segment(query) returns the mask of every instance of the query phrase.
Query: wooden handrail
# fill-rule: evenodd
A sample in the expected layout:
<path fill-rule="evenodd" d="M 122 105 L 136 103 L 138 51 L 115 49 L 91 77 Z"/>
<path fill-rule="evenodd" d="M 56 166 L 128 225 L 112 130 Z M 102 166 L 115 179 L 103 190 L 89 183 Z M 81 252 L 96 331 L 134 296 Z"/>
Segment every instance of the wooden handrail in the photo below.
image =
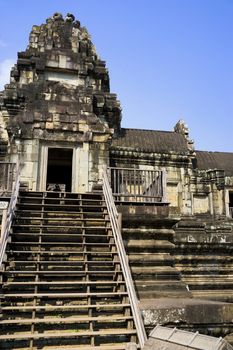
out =
<path fill-rule="evenodd" d="M 19 165 L 20 164 L 16 163 L 16 179 L 13 186 L 10 202 L 7 209 L 7 214 L 5 220 L 2 221 L 3 228 L 1 229 L 2 235 L 0 239 L 0 268 L 1 270 L 3 260 L 5 255 L 6 248 L 11 228 L 12 220 L 13 218 L 16 205 L 18 196 L 20 183 L 19 178 Z"/>
<path fill-rule="evenodd" d="M 128 263 L 128 259 L 125 250 L 118 219 L 119 214 L 118 213 L 114 201 L 111 188 L 108 179 L 107 172 L 105 169 L 103 172 L 103 191 L 111 224 L 116 245 L 122 270 L 126 284 L 127 291 L 129 296 L 129 299 L 136 328 L 139 344 L 142 349 L 147 338 L 143 322 L 136 295 L 130 270 Z"/>

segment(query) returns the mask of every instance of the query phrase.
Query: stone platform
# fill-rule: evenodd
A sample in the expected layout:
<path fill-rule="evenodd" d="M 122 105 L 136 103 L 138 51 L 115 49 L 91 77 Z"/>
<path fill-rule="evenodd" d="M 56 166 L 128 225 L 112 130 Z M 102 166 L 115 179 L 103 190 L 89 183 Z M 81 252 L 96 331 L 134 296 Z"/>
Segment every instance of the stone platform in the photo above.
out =
<path fill-rule="evenodd" d="M 233 344 L 233 303 L 229 303 L 189 298 L 176 299 L 172 298 L 160 298 L 156 299 L 145 299 L 140 302 L 140 306 L 144 319 L 145 325 L 148 331 L 153 329 L 158 324 L 166 326 L 176 327 L 180 329 L 185 329 L 217 337 L 221 336 L 232 344 Z"/>

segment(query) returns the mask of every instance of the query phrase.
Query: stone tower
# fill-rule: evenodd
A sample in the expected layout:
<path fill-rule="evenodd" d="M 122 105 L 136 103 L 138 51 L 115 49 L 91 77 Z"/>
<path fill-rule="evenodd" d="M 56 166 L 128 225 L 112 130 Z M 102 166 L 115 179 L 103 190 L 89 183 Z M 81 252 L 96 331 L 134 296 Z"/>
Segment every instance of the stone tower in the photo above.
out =
<path fill-rule="evenodd" d="M 33 26 L 30 36 L 29 44 L 26 50 L 18 53 L 17 64 L 12 68 L 10 84 L 6 85 L 4 92 L 0 97 L 1 138 L 2 142 L 0 146 L 5 159 L 14 161 L 18 158 L 21 165 L 21 179 L 31 190 L 44 190 L 49 186 L 55 183 L 60 183 L 69 191 L 79 191 L 84 192 L 91 189 L 93 183 L 97 182 L 103 165 L 108 164 L 109 142 L 120 131 L 121 110 L 115 94 L 110 93 L 109 80 L 109 75 L 104 62 L 98 56 L 86 28 L 81 26 L 72 14 L 68 14 L 64 19 L 60 13 L 55 13 L 52 17 L 48 18 L 45 25 Z"/>

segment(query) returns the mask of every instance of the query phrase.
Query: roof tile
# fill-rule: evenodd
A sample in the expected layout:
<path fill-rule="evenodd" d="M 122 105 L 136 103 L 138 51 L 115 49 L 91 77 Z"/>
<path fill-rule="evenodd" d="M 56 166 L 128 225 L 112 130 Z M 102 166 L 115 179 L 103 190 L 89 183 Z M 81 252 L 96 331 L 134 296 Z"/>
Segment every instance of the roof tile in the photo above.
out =
<path fill-rule="evenodd" d="M 150 130 L 136 129 L 130 129 L 122 128 L 120 133 L 117 138 L 112 141 L 112 149 L 125 149 L 145 152 L 164 153 L 173 153 L 188 154 L 189 152 L 186 141 L 183 135 L 175 132 L 165 131 Z"/>
<path fill-rule="evenodd" d="M 214 152 L 200 151 L 196 151 L 197 164 L 197 168 L 201 170 L 205 170 L 214 169 L 224 170 L 226 175 L 229 176 L 233 176 L 233 153 L 227 152 Z"/>

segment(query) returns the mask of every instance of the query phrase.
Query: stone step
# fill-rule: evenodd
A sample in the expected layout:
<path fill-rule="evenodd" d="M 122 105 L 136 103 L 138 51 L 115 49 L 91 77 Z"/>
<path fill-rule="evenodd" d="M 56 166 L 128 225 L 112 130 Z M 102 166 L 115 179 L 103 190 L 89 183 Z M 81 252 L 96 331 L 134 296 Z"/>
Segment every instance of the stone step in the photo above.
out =
<path fill-rule="evenodd" d="M 63 259 L 57 260 L 20 260 L 10 259 L 5 263 L 12 264 L 28 264 L 32 265 L 39 264 L 37 265 L 46 264 L 52 264 L 50 265 L 59 264 L 71 265 L 75 264 L 79 265 L 88 264 L 109 264 L 114 265 L 115 263 L 119 263 L 119 259 L 118 257 L 114 260 L 111 259 L 111 256 L 107 259 L 102 260 L 100 256 L 97 258 L 87 259 L 81 258 L 83 259 L 71 259 L 67 260 Z"/>
<path fill-rule="evenodd" d="M 220 275 L 218 274 L 228 275 L 228 274 L 232 275 L 233 273 L 233 268 L 232 264 L 230 269 L 226 266 L 227 267 L 220 266 L 216 264 L 215 265 L 211 264 L 204 264 L 202 265 L 198 264 L 198 266 L 180 266 L 176 264 L 176 266 L 177 270 L 182 271 L 182 274 L 185 275 L 193 275 L 200 274 L 207 275 L 212 274 Z"/>
<path fill-rule="evenodd" d="M 164 289 L 164 290 L 159 291 L 155 290 L 143 291 L 138 292 L 139 295 L 141 300 L 144 299 L 151 299 L 168 298 L 172 298 L 176 299 L 183 298 L 189 298 L 191 295 L 191 293 L 187 290 L 185 288 L 177 291 L 175 290 L 173 291 L 169 289 L 169 290 Z"/>
<path fill-rule="evenodd" d="M 91 293 L 85 292 L 87 293 L 19 293 L 21 294 L 13 293 L 7 293 L 6 292 L 5 297 L 10 298 L 34 298 L 34 297 L 38 298 L 42 298 L 46 297 L 51 298 L 64 298 L 62 297 L 76 298 L 92 296 L 99 297 L 118 296 L 126 296 L 128 292 L 110 292 L 104 293 L 106 292 Z"/>
<path fill-rule="evenodd" d="M 206 242 L 175 242 L 176 246 L 176 253 L 179 254 L 186 254 L 190 252 L 193 254 L 196 252 L 196 254 L 202 254 L 211 252 L 212 253 L 219 254 L 220 252 L 224 252 L 224 254 L 231 254 L 233 251 L 233 244 L 231 243 L 226 243 Z"/>
<path fill-rule="evenodd" d="M 100 350 L 100 346 L 102 350 L 125 350 L 127 345 L 128 343 L 129 345 L 129 341 L 124 343 L 122 340 L 122 342 L 114 344 L 106 343 L 109 345 L 103 345 L 103 344 L 95 346 L 90 346 L 83 344 L 77 344 L 75 347 L 71 345 L 65 345 L 61 347 L 60 345 L 60 350 L 79 350 L 77 349 L 86 350 Z M 54 346 L 52 346 L 46 345 L 46 341 L 42 346 L 40 339 L 39 342 L 39 349 L 42 350 L 59 350 L 58 345 Z M 21 344 L 19 349 L 18 345 L 17 345 L 12 348 L 13 345 L 11 343 L 10 348 L 5 346 L 5 350 L 26 350 L 31 349 L 27 346 L 23 348 Z M 136 346 L 135 350 L 140 348 Z M 30 340 L 27 340 L 28 343 L 30 343 Z M 36 349 L 35 347 L 32 349 Z"/>
<path fill-rule="evenodd" d="M 56 349 L 76 348 L 82 349 L 113 349 L 123 349 L 122 344 L 126 344 L 137 337 L 128 296 L 111 229 L 105 203 L 99 194 L 93 199 L 89 193 L 86 197 L 49 193 L 36 193 L 20 195 L 7 249 L 7 260 L 4 264 L 1 303 L 3 317 L 0 324 L 4 333 L 0 337 L 0 344 L 6 349 Z"/>
<path fill-rule="evenodd" d="M 23 283 L 24 282 L 32 282 L 36 281 L 47 282 L 53 282 L 57 283 L 66 281 L 67 280 L 74 280 L 78 282 L 87 281 L 95 282 L 98 287 L 98 281 L 104 281 L 108 282 L 113 281 L 123 281 L 123 275 L 121 271 L 105 271 L 102 274 L 101 271 L 94 271 L 94 273 L 87 271 L 86 276 L 84 271 L 79 271 L 79 273 L 75 273 L 72 269 L 69 273 L 64 270 L 60 271 L 60 276 L 56 269 L 49 272 L 51 273 L 37 273 L 36 271 L 32 271 L 28 273 L 18 273 L 14 274 L 14 273 L 3 272 L 4 282 L 5 280 Z M 84 283 L 83 289 L 85 285 Z"/>
<path fill-rule="evenodd" d="M 84 309 L 84 310 L 89 309 L 107 310 L 112 309 L 116 309 L 129 308 L 131 304 L 127 303 L 94 303 L 96 304 L 92 304 L 64 305 L 29 305 L 7 306 L 2 306 L 2 310 L 5 311 L 30 311 L 30 312 L 34 310 L 38 311 L 42 310 L 43 311 L 68 311 L 66 310 L 72 311 L 76 311 Z"/>
<path fill-rule="evenodd" d="M 132 272 L 135 274 L 139 273 L 139 274 L 143 273 L 144 274 L 152 274 L 152 275 L 168 273 L 166 274 L 173 274 L 175 273 L 177 275 L 180 273 L 172 267 L 170 266 L 143 266 L 137 267 L 139 266 L 133 266 L 132 268 Z"/>
<path fill-rule="evenodd" d="M 39 275 L 51 275 L 49 276 L 58 275 L 62 276 L 77 275 L 82 275 L 80 276 L 91 275 L 93 276 L 98 275 L 108 275 L 115 276 L 116 273 L 120 274 L 123 272 L 119 271 L 112 271 L 104 270 L 100 271 L 96 270 L 87 271 L 71 270 L 73 271 L 67 270 L 45 270 L 41 271 L 33 270 L 11 270 L 6 271 L 3 271 L 2 274 L 5 275 L 30 275 L 34 276 Z"/>
<path fill-rule="evenodd" d="M 210 289 L 214 291 L 217 290 L 232 290 L 233 286 L 233 282 L 229 282 L 224 280 L 216 282 L 209 282 L 207 279 L 205 282 L 201 282 L 197 281 L 196 283 L 187 281 L 184 278 L 184 282 L 188 285 L 190 290 L 193 291 L 203 290 L 203 291 L 207 290 L 211 290 Z"/>
<path fill-rule="evenodd" d="M 185 265 L 187 263 L 192 263 L 197 262 L 206 263 L 204 262 L 211 263 L 211 262 L 214 263 L 214 262 L 219 263 L 223 262 L 223 263 L 227 262 L 231 262 L 233 265 L 233 256 L 229 255 L 210 255 L 212 254 L 206 255 L 207 254 L 203 255 L 198 254 L 194 255 L 191 254 L 187 255 L 177 255 L 177 253 L 174 257 L 175 260 L 179 263 L 181 263 Z"/>
<path fill-rule="evenodd" d="M 17 264 L 21 264 L 21 266 L 29 264 L 29 266 L 36 265 L 50 265 L 50 266 L 63 264 L 67 266 L 72 265 L 77 265 L 75 266 L 82 265 L 87 265 L 91 264 L 96 265 L 109 265 L 114 266 L 115 264 L 119 264 L 119 259 L 114 261 L 110 260 L 47 260 L 49 261 L 43 260 L 38 261 L 20 260 L 8 260 L 5 264 L 5 266 L 12 265 L 16 266 Z"/>
<path fill-rule="evenodd" d="M 65 281 L 65 279 L 74 279 L 77 281 L 85 281 L 88 279 L 91 281 L 95 281 L 98 285 L 98 281 L 104 280 L 106 281 L 123 280 L 123 275 L 121 271 L 111 271 L 107 270 L 107 271 L 103 270 L 81 271 L 73 270 L 69 271 L 65 270 L 48 270 L 46 271 L 38 271 L 40 272 L 34 271 L 3 271 L 2 275 L 4 279 L 10 279 L 16 282 L 27 282 L 34 281 L 37 279 L 42 282 L 57 281 L 55 282 Z M 141 276 L 139 274 L 138 279 L 141 279 Z M 160 275 L 160 279 L 164 278 Z"/>
<path fill-rule="evenodd" d="M 86 238 L 90 238 L 107 239 L 114 237 L 113 236 L 110 230 L 107 234 L 102 231 L 97 229 L 93 231 L 94 230 L 90 231 L 86 230 L 82 233 L 83 229 L 81 227 L 79 232 L 77 228 L 74 228 L 75 231 L 72 232 L 68 231 L 64 231 L 60 232 L 56 230 L 51 232 L 49 232 L 49 230 L 41 232 L 14 232 L 10 234 L 10 238 L 11 236 L 13 238 L 11 243 L 16 243 L 20 241 L 24 241 L 26 239 L 33 239 L 37 238 L 38 239 L 42 237 L 43 241 L 47 238 L 53 239 L 54 243 L 55 243 L 57 239 L 61 241 L 62 238 L 66 240 L 66 242 L 69 242 L 69 239 L 73 241 L 79 239 L 79 242 Z M 43 228 L 40 230 L 38 227 L 38 231 L 43 231 Z M 87 231 L 89 232 L 84 232 Z"/>
<path fill-rule="evenodd" d="M 126 348 L 127 343 L 119 343 L 117 344 L 111 344 L 105 345 L 101 344 L 101 346 L 90 346 L 83 344 L 81 345 L 81 349 L 84 350 L 125 350 Z M 74 346 L 70 345 L 72 346 L 66 346 L 61 348 L 61 350 L 79 350 L 78 345 L 74 347 Z M 43 346 L 43 350 L 56 350 L 58 349 L 56 345 L 56 347 L 50 346 Z M 17 350 L 23 350 L 21 349 L 14 349 Z M 136 348 L 139 349 L 139 347 Z"/>
<path fill-rule="evenodd" d="M 125 291 L 125 282 L 119 283 L 115 283 L 112 281 L 105 280 L 105 284 L 103 281 L 92 281 L 92 283 L 87 283 L 80 281 L 66 282 L 61 280 L 53 282 L 54 281 L 44 281 L 36 282 L 32 281 L 10 282 L 3 284 L 2 289 L 3 293 L 7 294 L 8 293 L 17 293 L 20 289 L 20 292 L 25 293 L 31 293 L 35 291 L 35 288 L 39 293 L 41 292 L 66 293 L 75 292 L 80 293 L 87 292 L 87 291 L 92 293 L 99 292 L 108 292 Z"/>
<path fill-rule="evenodd" d="M 171 280 L 171 281 L 180 279 L 180 275 L 178 271 L 171 267 L 166 267 L 156 266 L 152 268 L 150 267 L 131 267 L 132 272 L 136 285 L 139 280 L 147 281 L 148 280 Z"/>
<path fill-rule="evenodd" d="M 31 249 L 33 246 L 36 247 L 39 245 L 42 247 L 57 246 L 63 246 L 61 247 L 67 246 L 65 247 L 69 246 L 74 248 L 83 247 L 84 245 L 83 243 L 69 242 L 65 241 L 63 242 L 59 241 L 53 242 L 43 242 L 27 241 L 23 242 L 19 241 L 20 242 L 10 242 L 10 247 L 15 246 L 25 246 L 23 247 L 30 246 Z M 96 246 L 103 247 L 108 247 L 108 248 L 116 246 L 114 242 L 103 243 L 101 242 L 88 243 L 90 242 L 85 242 L 85 246 L 88 247 L 98 247 Z M 13 248 L 9 249 L 12 250 L 12 249 Z"/>
<path fill-rule="evenodd" d="M 26 217 L 28 216 L 21 216 L 17 218 L 16 219 L 16 223 L 20 223 L 22 221 L 26 221 L 33 222 L 33 225 L 36 224 L 40 223 L 44 221 L 47 221 L 51 223 L 56 222 L 64 222 L 68 221 L 69 223 L 73 223 L 74 221 L 74 224 L 81 223 L 81 224 L 86 223 L 92 222 L 96 225 L 97 224 L 105 223 L 109 223 L 110 221 L 109 219 L 99 218 L 90 218 L 74 217 L 76 216 L 70 217 L 47 217 L 43 215 L 45 214 L 41 214 L 41 217 L 32 216 Z M 72 219 L 72 222 L 69 221 Z"/>
<path fill-rule="evenodd" d="M 14 230 L 14 232 L 10 234 L 10 238 L 12 243 L 20 242 L 20 238 L 22 241 L 38 238 L 38 237 L 45 238 L 49 237 L 53 238 L 55 244 L 57 239 L 67 239 L 67 242 L 69 242 L 68 238 L 72 239 L 76 238 L 80 240 L 88 237 L 93 239 L 97 236 L 107 239 L 113 237 L 111 229 L 109 228 L 105 230 L 96 228 L 97 229 L 91 229 L 85 228 L 87 229 L 78 228 L 74 226 L 72 229 L 63 230 L 62 228 L 61 230 L 52 227 L 48 229 L 42 227 L 37 229 L 29 230 L 23 229 L 25 230 Z"/>
<path fill-rule="evenodd" d="M 62 196 L 68 198 L 78 198 L 76 197 L 85 198 L 91 198 L 89 199 L 96 198 L 101 198 L 103 197 L 103 193 L 101 192 L 95 193 L 97 192 L 84 192 L 86 193 L 80 192 L 67 192 L 45 191 L 20 191 L 20 196 L 23 197 L 31 196 L 32 197 L 41 197 L 45 196 L 50 197 L 58 197 L 60 198 Z"/>
<path fill-rule="evenodd" d="M 135 240 L 131 239 L 125 242 L 125 244 L 126 250 L 131 252 L 132 251 L 135 253 L 139 251 L 146 252 L 151 252 L 149 251 L 157 252 L 158 250 L 166 252 L 167 250 L 169 251 L 174 249 L 175 247 L 176 246 L 172 243 L 168 241 L 164 240 L 145 240 L 141 239 Z"/>
<path fill-rule="evenodd" d="M 212 290 L 192 290 L 191 292 L 194 298 L 205 299 L 217 301 L 228 302 L 232 303 L 233 301 L 233 291 L 231 290 L 224 290 L 220 289 L 218 290 L 214 290 L 210 289 Z"/>
<path fill-rule="evenodd" d="M 102 280 L 104 281 L 86 281 L 66 280 L 64 281 L 38 281 L 22 282 L 24 281 L 18 282 L 13 281 L 11 282 L 4 282 L 3 284 L 3 288 L 5 288 L 11 286 L 20 286 L 25 285 L 34 286 L 38 286 L 42 285 L 49 286 L 49 285 L 56 286 L 56 285 L 61 286 L 71 285 L 72 286 L 79 285 L 83 286 L 100 285 L 108 285 L 106 286 L 112 285 L 114 286 L 125 285 L 125 281 L 108 281 Z"/>
<path fill-rule="evenodd" d="M 27 324 L 31 325 L 32 323 L 35 324 L 42 324 L 49 323 L 56 324 L 73 323 L 94 322 L 111 322 L 111 323 L 124 320 L 128 321 L 133 320 L 133 316 L 119 316 L 113 315 L 115 316 L 100 316 L 94 317 L 96 316 L 88 317 L 79 316 L 77 317 L 56 317 L 48 318 L 50 317 L 38 318 L 14 319 L 6 319 L 0 320 L 0 325 L 9 325 L 16 324 L 18 325 L 23 324 Z"/>
<path fill-rule="evenodd" d="M 119 259 L 117 256 L 113 261 L 111 256 L 104 256 L 102 257 L 97 255 L 91 256 L 87 256 L 87 259 L 83 259 L 83 257 L 81 256 L 76 258 L 72 258 L 68 256 L 67 257 L 60 256 L 60 260 L 58 256 L 54 257 L 53 255 L 49 257 L 47 257 L 47 260 L 41 256 L 39 260 L 37 256 L 32 258 L 30 257 L 26 260 L 25 261 L 25 256 L 21 256 L 22 260 L 19 259 L 15 260 L 13 260 L 17 257 L 8 257 L 8 260 L 4 263 L 5 267 L 8 266 L 16 266 L 13 264 L 28 264 L 35 265 L 35 264 L 39 265 L 43 264 L 48 265 L 51 263 L 52 267 L 55 264 L 63 264 L 67 266 L 72 266 L 76 263 L 78 267 L 80 264 L 84 264 L 88 265 L 93 263 L 94 264 L 114 264 L 119 263 Z"/>
<path fill-rule="evenodd" d="M 40 210 L 33 210 L 33 208 L 29 210 L 25 209 L 17 209 L 15 210 L 16 218 L 18 218 L 22 215 L 27 216 L 25 215 L 29 215 L 30 218 L 33 214 L 33 217 L 40 217 L 43 215 L 44 218 L 55 218 L 59 216 L 64 218 L 68 217 L 72 219 L 75 218 L 83 218 L 81 219 L 89 218 L 93 219 L 96 218 L 100 218 L 105 220 L 104 216 L 107 216 L 107 213 L 105 214 L 102 212 L 91 211 L 87 212 L 70 211 L 66 210 L 65 211 L 55 210 L 57 211 L 51 210 L 43 210 L 43 212 Z"/>
<path fill-rule="evenodd" d="M 42 245 L 37 242 L 32 242 L 36 244 L 32 245 L 34 246 L 26 245 L 23 247 L 23 244 L 20 244 L 17 248 L 17 244 L 9 244 L 8 248 L 6 252 L 10 257 L 14 256 L 14 251 L 18 258 L 22 255 L 22 248 L 25 248 L 24 255 L 28 257 L 40 255 L 43 256 L 49 255 L 49 257 L 61 256 L 64 254 L 65 259 L 68 255 L 73 256 L 83 256 L 84 252 L 81 245 L 76 246 L 64 244 L 63 246 L 54 244 L 52 245 Z M 105 256 L 110 255 L 111 256 L 118 255 L 114 245 L 104 244 L 106 245 L 96 245 L 96 246 L 88 244 L 89 245 L 85 245 L 86 250 L 85 252 L 85 256 L 89 255 L 90 256 L 99 255 L 103 254 Z M 64 251 L 64 248 L 68 249 Z M 50 241 L 46 243 L 51 243 Z"/>
<path fill-rule="evenodd" d="M 103 345 L 103 344 L 95 346 L 91 346 L 83 344 L 74 346 L 75 345 L 66 345 L 58 348 L 58 346 L 53 346 L 45 345 L 44 344 L 42 348 L 40 344 L 40 350 L 59 350 L 57 349 L 66 350 L 79 350 L 77 349 L 86 350 L 125 350 L 128 343 L 124 343 L 123 342 L 115 344 L 108 343 L 107 345 Z M 16 350 L 27 350 L 30 348 L 26 347 L 22 348 L 23 347 L 18 348 L 14 347 L 13 349 Z M 7 350 L 12 350 L 12 347 L 10 348 L 4 348 Z M 137 347 L 138 349 L 140 348 L 138 347 Z M 32 349 L 34 350 L 36 348 Z"/>
<path fill-rule="evenodd" d="M 227 284 L 228 283 L 233 283 L 233 274 L 225 276 L 225 275 L 220 276 L 218 275 L 201 275 L 187 276 L 183 276 L 183 280 L 187 283 L 189 284 L 193 284 L 198 283 L 196 284 L 206 283 L 217 284 L 217 285 L 223 282 Z"/>
<path fill-rule="evenodd" d="M 149 265 L 153 265 L 160 266 L 161 264 L 164 265 L 173 265 L 174 263 L 173 257 L 168 253 L 150 253 L 132 254 L 132 253 L 128 255 L 131 266 L 142 265 L 140 266 Z"/>
<path fill-rule="evenodd" d="M 151 227 L 143 228 L 125 228 L 125 226 L 122 230 L 122 234 L 125 240 L 131 238 L 136 239 L 140 239 L 143 237 L 146 239 L 150 238 L 151 239 L 165 239 L 171 241 L 173 241 L 174 234 L 174 230 L 173 229 L 149 228 Z"/>
<path fill-rule="evenodd" d="M 60 265 L 56 264 L 58 265 L 45 265 L 47 266 L 42 265 L 40 268 L 39 272 L 43 272 L 45 268 L 50 271 L 56 273 L 57 271 L 64 272 L 68 270 L 70 271 L 66 274 L 70 274 L 73 272 L 77 272 L 82 273 L 86 271 L 88 272 L 86 273 L 91 273 L 92 271 L 101 272 L 104 268 L 104 272 L 108 272 L 113 274 L 113 273 L 117 271 L 119 266 L 110 266 L 105 264 L 97 265 L 81 266 L 74 266 Z M 28 271 L 34 271 L 35 274 L 37 274 L 37 266 L 27 265 L 23 265 L 22 268 L 24 270 L 20 270 L 25 272 Z M 17 265 L 15 266 L 7 266 L 5 270 L 5 272 L 19 271 L 19 267 L 21 266 Z"/>
<path fill-rule="evenodd" d="M 17 223 L 17 222 L 12 225 L 12 229 L 19 229 L 21 233 L 22 228 L 31 228 L 35 230 L 36 228 L 39 232 L 40 229 L 47 229 L 45 228 L 52 229 L 50 228 L 58 230 L 61 229 L 69 230 L 67 229 L 84 229 L 98 231 L 98 230 L 107 231 L 111 229 L 110 227 L 102 226 L 91 226 L 83 225 L 77 226 L 76 224 L 72 225 L 56 225 L 53 223 L 49 224 L 49 223 L 39 225 L 37 224 L 33 224 Z"/>
<path fill-rule="evenodd" d="M 157 292 L 170 291 L 180 291 L 187 290 L 187 289 L 186 285 L 178 280 L 171 280 L 167 279 L 169 280 L 163 280 L 161 281 L 155 280 L 137 281 L 136 284 L 137 291 L 142 291 L 149 292 L 153 291 Z"/>
<path fill-rule="evenodd" d="M 48 250 L 50 251 L 44 250 L 33 250 L 29 251 L 21 250 L 7 250 L 7 254 L 20 255 L 24 254 L 23 255 L 23 258 L 25 258 L 25 255 L 33 256 L 38 254 L 44 256 L 44 255 L 48 255 L 52 257 L 60 256 L 73 255 L 80 256 L 84 256 L 84 254 L 89 256 L 100 255 L 107 255 L 112 256 L 117 255 L 119 254 L 115 251 L 111 252 L 107 251 L 93 251 L 87 252 L 89 251 L 82 252 L 84 251 L 66 250 Z"/>
<path fill-rule="evenodd" d="M 93 204 L 68 204 L 64 205 L 63 203 L 56 204 L 58 203 L 44 203 L 46 204 L 40 203 L 33 203 L 35 202 L 29 203 L 22 202 L 18 204 L 18 209 L 24 210 L 22 209 L 27 208 L 41 208 L 39 209 L 46 208 L 60 208 L 63 210 L 61 211 L 66 211 L 66 209 L 68 209 L 72 208 L 81 211 L 84 209 L 92 209 L 101 211 L 102 210 L 106 210 L 106 205 L 104 204 L 100 206 L 96 206 L 93 202 Z M 62 198 L 61 201 L 59 202 L 62 202 Z"/>
<path fill-rule="evenodd" d="M 43 266 L 42 264 L 41 272 L 44 272 L 43 268 L 47 267 L 48 270 L 52 272 L 57 273 L 59 270 L 60 273 L 64 272 L 63 273 L 67 272 L 67 275 L 74 273 L 77 274 L 78 272 L 82 274 L 85 273 L 86 269 L 84 265 L 84 267 L 74 266 L 70 266 L 69 269 L 64 265 L 57 265 Z M 94 265 L 96 266 L 89 266 L 88 271 L 87 269 L 87 274 L 92 274 L 92 276 L 94 272 L 99 273 L 103 272 L 103 268 L 105 268 L 104 272 L 107 274 L 108 273 L 112 274 L 117 273 L 117 266 L 116 268 L 111 266 L 102 265 L 98 266 Z M 34 268 L 34 269 L 30 266 L 22 266 L 24 273 L 27 272 L 31 274 L 37 275 L 37 268 Z M 6 273 L 16 271 L 20 271 L 18 270 L 14 270 L 14 267 L 10 267 L 5 270 Z M 19 268 L 18 264 L 16 267 L 15 265 L 15 269 Z"/>
<path fill-rule="evenodd" d="M 86 336 L 100 336 L 104 337 L 114 335 L 136 335 L 136 330 L 132 329 L 111 329 L 107 328 L 109 329 L 105 329 L 97 331 L 91 331 L 67 332 L 63 331 L 55 332 L 32 333 L 31 332 L 29 333 L 23 332 L 23 334 L 13 334 L 0 335 L 0 340 L 19 340 L 34 339 L 38 339 L 67 338 L 74 338 Z"/>
<path fill-rule="evenodd" d="M 22 196 L 21 193 L 18 197 L 18 203 L 21 204 L 21 202 L 24 203 L 30 202 L 34 203 L 55 202 L 63 201 L 64 205 L 71 203 L 71 202 L 81 204 L 84 202 L 85 204 L 87 203 L 94 204 L 98 206 L 99 205 L 105 204 L 105 200 L 101 198 L 71 198 L 63 196 L 59 197 L 52 197 L 44 196 L 40 197 L 26 196 Z"/>

